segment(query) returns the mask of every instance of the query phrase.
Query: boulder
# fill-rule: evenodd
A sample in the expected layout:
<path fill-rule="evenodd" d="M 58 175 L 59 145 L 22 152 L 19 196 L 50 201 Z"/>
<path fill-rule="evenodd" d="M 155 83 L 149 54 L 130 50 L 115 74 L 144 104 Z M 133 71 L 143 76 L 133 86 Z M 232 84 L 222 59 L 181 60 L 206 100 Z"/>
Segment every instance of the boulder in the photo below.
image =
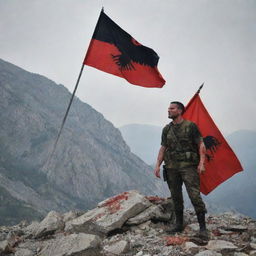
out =
<path fill-rule="evenodd" d="M 35 233 L 35 238 L 41 238 L 41 237 L 53 234 L 55 231 L 64 229 L 64 222 L 63 222 L 61 214 L 57 213 L 59 212 L 51 211 L 39 225 L 37 230 Z"/>
<path fill-rule="evenodd" d="M 211 240 L 207 243 L 209 244 L 205 247 L 209 250 L 217 251 L 228 250 L 234 250 L 238 248 L 237 246 L 236 246 L 231 242 L 223 240 Z"/>
<path fill-rule="evenodd" d="M 172 213 L 164 213 L 162 207 L 158 205 L 153 205 L 151 206 L 139 214 L 127 220 L 126 224 L 129 225 L 137 225 L 152 219 L 160 221 L 170 221 L 172 216 Z"/>
<path fill-rule="evenodd" d="M 34 252 L 30 250 L 25 248 L 20 248 L 22 249 L 18 249 L 15 253 L 15 256 L 34 256 Z"/>
<path fill-rule="evenodd" d="M 241 252 L 236 252 L 235 251 L 234 256 L 248 256 L 248 254 Z"/>
<path fill-rule="evenodd" d="M 184 248 L 186 252 L 188 252 L 194 255 L 198 252 L 200 247 L 194 243 L 192 242 L 185 242 Z"/>
<path fill-rule="evenodd" d="M 115 242 L 110 245 L 109 245 L 105 247 L 104 246 L 104 251 L 105 251 L 111 254 L 116 255 L 122 255 L 127 252 L 128 248 L 129 250 L 129 244 L 130 246 L 129 242 L 128 242 L 124 240 L 120 240 L 120 241 Z"/>
<path fill-rule="evenodd" d="M 224 227 L 223 229 L 227 231 L 240 232 L 242 232 L 247 231 L 248 227 L 243 225 L 232 225 L 230 226 Z"/>
<path fill-rule="evenodd" d="M 206 250 L 201 252 L 200 252 L 195 255 L 196 256 L 221 256 L 223 255 L 214 251 Z"/>
<path fill-rule="evenodd" d="M 66 222 L 76 218 L 80 216 L 82 214 L 77 211 L 72 210 L 68 212 L 63 214 L 63 221 Z"/>
<path fill-rule="evenodd" d="M 77 234 L 73 234 L 56 239 L 49 244 L 40 251 L 37 255 L 40 256 L 82 256 L 80 255 L 87 256 L 99 256 L 102 254 L 100 253 L 101 247 L 101 239 L 97 236 L 89 234 L 86 234 L 81 233 Z"/>
<path fill-rule="evenodd" d="M 11 253 L 12 251 L 12 249 L 8 241 L 6 240 L 2 241 L 0 243 L 0 255 L 7 253 Z"/>
<path fill-rule="evenodd" d="M 40 224 L 39 222 L 35 221 L 34 220 L 31 224 L 24 228 L 24 231 L 27 236 L 27 237 L 31 237 L 35 235 L 39 228 Z"/>
<path fill-rule="evenodd" d="M 108 199 L 98 204 L 98 207 L 94 209 L 87 212 L 81 216 L 70 221 L 66 222 L 65 231 L 72 232 L 82 232 L 100 235 L 105 235 L 116 229 L 120 229 L 127 220 L 135 216 L 150 206 L 151 202 L 138 192 L 133 190 L 134 191 L 125 192 L 114 197 Z"/>

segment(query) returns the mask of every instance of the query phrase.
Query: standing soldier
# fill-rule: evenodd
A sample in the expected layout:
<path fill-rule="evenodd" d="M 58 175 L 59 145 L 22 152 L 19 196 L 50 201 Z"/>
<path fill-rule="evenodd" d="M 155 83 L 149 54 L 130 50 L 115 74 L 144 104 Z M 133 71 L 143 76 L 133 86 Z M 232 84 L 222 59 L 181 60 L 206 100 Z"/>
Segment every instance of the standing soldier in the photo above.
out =
<path fill-rule="evenodd" d="M 183 104 L 175 101 L 171 103 L 168 109 L 168 117 L 173 120 L 171 123 L 165 126 L 162 132 L 161 146 L 158 154 L 157 163 L 154 172 L 156 177 L 160 178 L 160 166 L 164 160 L 165 166 L 166 178 L 174 204 L 174 208 L 176 217 L 176 226 L 167 232 L 171 232 L 169 233 L 182 232 L 183 230 L 183 212 L 184 208 L 182 190 L 182 184 L 184 183 L 188 194 L 196 213 L 200 228 L 199 235 L 204 238 L 208 238 L 208 232 L 206 228 L 205 219 L 206 208 L 200 194 L 200 179 L 199 174 L 203 174 L 205 171 L 204 163 L 205 159 L 205 148 L 201 134 L 196 124 L 190 121 L 182 119 L 182 115 L 185 109 Z"/>

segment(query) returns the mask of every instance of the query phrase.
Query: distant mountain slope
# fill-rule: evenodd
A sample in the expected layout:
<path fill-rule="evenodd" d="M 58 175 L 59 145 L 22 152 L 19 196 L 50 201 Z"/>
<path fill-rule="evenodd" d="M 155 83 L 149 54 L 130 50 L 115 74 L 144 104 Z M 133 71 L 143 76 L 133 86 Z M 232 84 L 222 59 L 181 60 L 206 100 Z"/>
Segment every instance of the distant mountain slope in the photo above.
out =
<path fill-rule="evenodd" d="M 146 194 L 154 194 L 163 195 L 164 191 L 159 181 L 155 179 L 151 168 L 131 152 L 122 137 L 120 131 L 116 128 L 99 113 L 87 104 L 82 102 L 76 97 L 74 101 L 55 154 L 49 167 L 45 166 L 46 160 L 51 150 L 71 95 L 63 85 L 58 85 L 46 78 L 37 74 L 33 74 L 0 59 L 0 176 L 0 203 L 4 205 L 4 199 L 1 190 L 14 200 L 18 200 L 25 207 L 30 207 L 39 214 L 44 214 L 52 209 L 63 211 L 76 208 L 81 209 L 90 208 L 105 198 L 127 190 L 136 189 Z"/>
<path fill-rule="evenodd" d="M 126 142 L 130 147 L 132 152 L 139 156 L 142 160 L 151 165 L 155 163 L 160 146 L 161 140 L 161 136 L 162 128 L 158 126 L 139 124 L 128 124 L 130 125 L 126 125 L 119 128 L 122 134 L 124 139 Z"/>

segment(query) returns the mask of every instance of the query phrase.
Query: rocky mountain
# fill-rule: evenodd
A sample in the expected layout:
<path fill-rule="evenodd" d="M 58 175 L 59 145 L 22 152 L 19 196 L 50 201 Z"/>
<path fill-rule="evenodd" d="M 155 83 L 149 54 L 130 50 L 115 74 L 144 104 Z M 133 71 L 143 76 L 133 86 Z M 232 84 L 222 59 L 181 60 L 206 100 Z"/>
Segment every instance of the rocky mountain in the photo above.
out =
<path fill-rule="evenodd" d="M 72 209 L 89 209 L 105 198 L 130 189 L 136 189 L 146 194 L 154 194 L 163 195 L 165 192 L 160 182 L 154 178 L 152 169 L 131 152 L 122 137 L 120 131 L 89 105 L 75 98 L 54 155 L 50 163 L 47 162 L 71 96 L 69 92 L 63 85 L 57 84 L 43 76 L 31 73 L 0 59 L 0 178 L 0 224 L 15 223 L 23 218 L 31 219 L 42 216 L 51 210 L 63 212 Z"/>
<path fill-rule="evenodd" d="M 181 233 L 169 234 L 168 230 L 174 224 L 173 205 L 170 199 L 142 195 L 136 191 L 128 191 L 107 199 L 98 204 L 96 208 L 83 212 L 76 212 L 72 211 L 62 214 L 52 210 L 41 222 L 28 223 L 24 221 L 15 226 L 0 226 L 0 254 L 14 256 L 102 256 L 115 256 L 119 255 L 128 256 L 193 256 L 256 256 L 256 220 L 251 218 L 230 212 L 223 213 L 219 215 L 207 215 L 206 219 L 208 231 L 208 238 L 202 238 L 198 233 L 199 228 L 194 212 L 190 210 L 185 210 L 185 230 Z"/>
<path fill-rule="evenodd" d="M 208 195 L 203 198 L 207 204 L 209 211 L 215 213 L 220 213 L 229 210 L 234 210 L 249 216 L 256 218 L 256 206 L 255 202 L 256 186 L 256 178 L 255 174 L 256 160 L 256 131 L 240 130 L 231 134 L 226 138 L 231 147 L 234 151 L 239 159 L 244 169 L 243 172 L 238 173 L 218 187 Z M 154 163 L 159 148 L 161 133 L 161 129 L 162 128 L 148 125 L 138 125 L 132 124 L 120 128 L 121 131 L 125 140 L 130 147 L 131 151 L 135 153 L 148 163 Z M 187 206 L 191 206 L 189 200 L 186 196 L 185 201 Z"/>

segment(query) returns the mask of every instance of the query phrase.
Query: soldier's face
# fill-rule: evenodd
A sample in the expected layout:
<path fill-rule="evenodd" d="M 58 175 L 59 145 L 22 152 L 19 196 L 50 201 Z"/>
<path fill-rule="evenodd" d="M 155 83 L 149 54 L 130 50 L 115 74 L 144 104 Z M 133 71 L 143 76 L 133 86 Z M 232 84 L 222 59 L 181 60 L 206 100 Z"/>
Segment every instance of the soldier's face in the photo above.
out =
<path fill-rule="evenodd" d="M 169 108 L 168 109 L 168 118 L 175 119 L 179 116 L 180 116 L 182 112 L 181 108 L 180 110 L 176 104 L 170 104 Z"/>

